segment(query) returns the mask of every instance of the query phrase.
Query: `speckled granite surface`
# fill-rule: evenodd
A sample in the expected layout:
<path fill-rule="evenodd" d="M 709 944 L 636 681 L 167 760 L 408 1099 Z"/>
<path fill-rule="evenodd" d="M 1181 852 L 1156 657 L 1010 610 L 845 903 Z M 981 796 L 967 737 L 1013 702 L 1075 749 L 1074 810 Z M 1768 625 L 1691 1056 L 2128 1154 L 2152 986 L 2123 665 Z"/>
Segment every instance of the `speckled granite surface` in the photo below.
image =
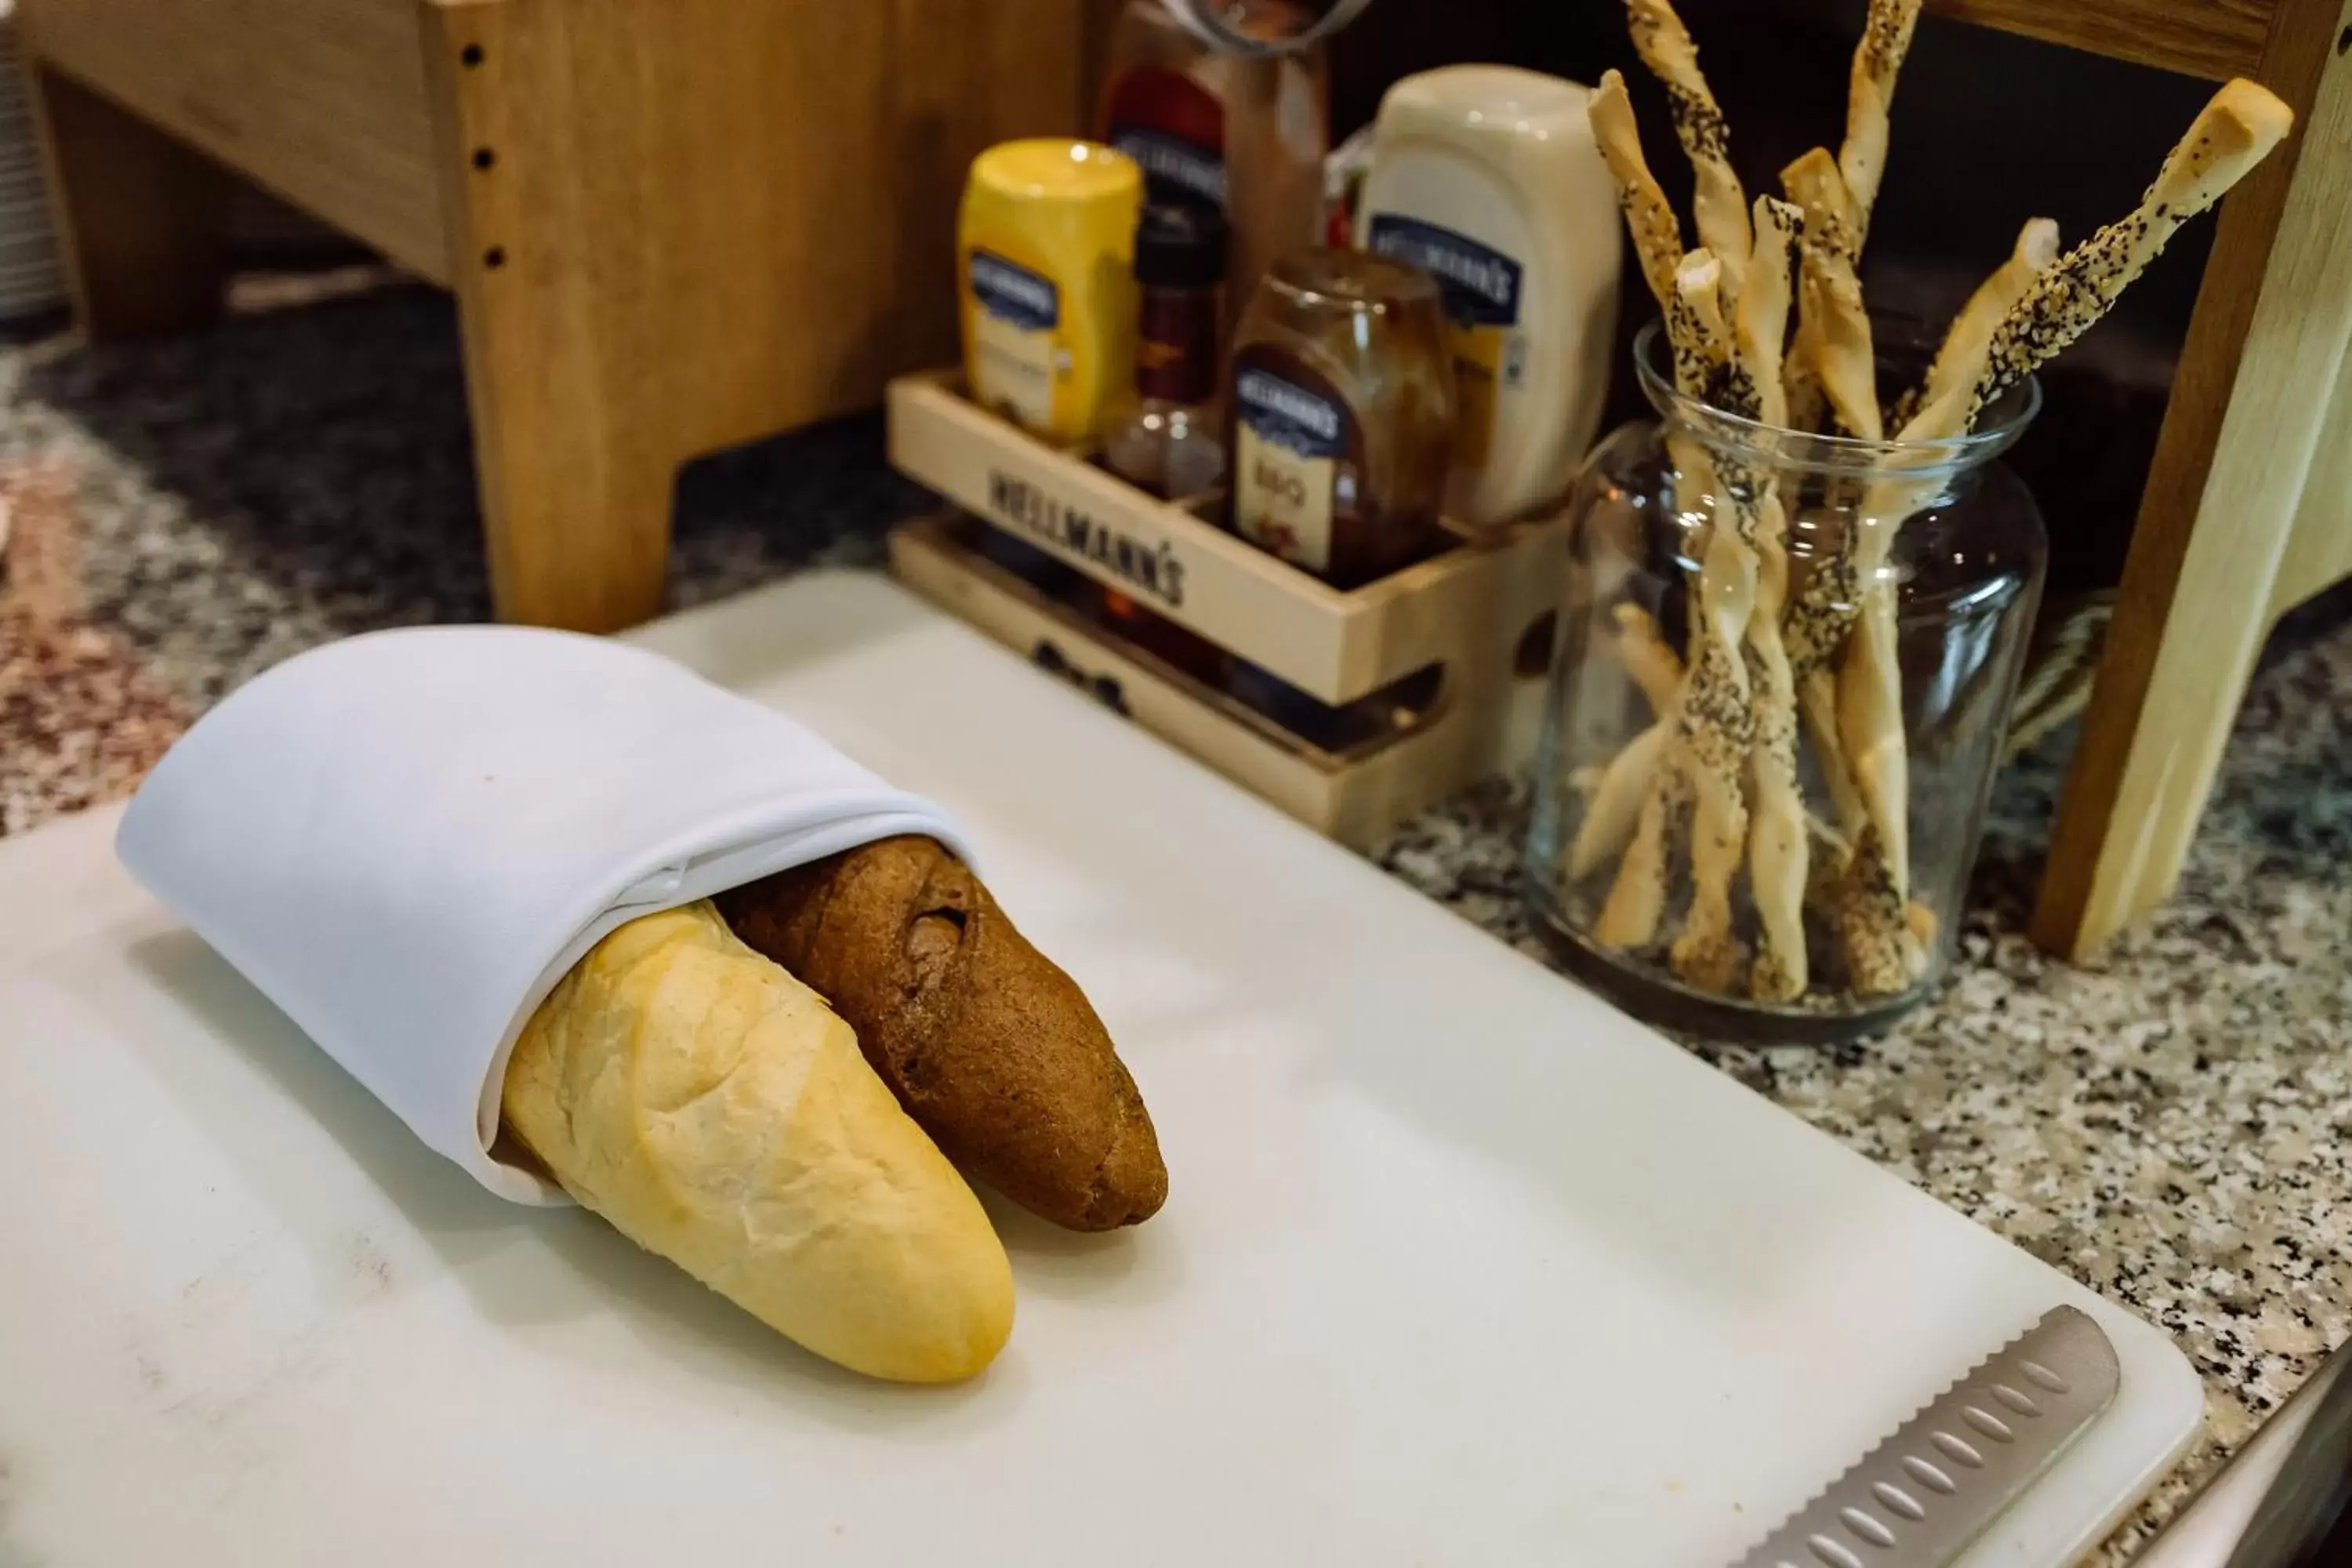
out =
<path fill-rule="evenodd" d="M 2352 624 L 2320 614 L 2274 647 L 2257 680 L 2178 900 L 2092 971 L 2053 964 L 2021 936 L 2065 737 L 2005 775 L 1964 936 L 1964 963 L 1942 997 L 1885 1041 L 1835 1051 L 1696 1047 L 1717 1066 L 2172 1333 L 2207 1376 L 2210 1433 L 2193 1458 L 2107 1549 L 2118 1563 L 2352 1331 Z M 439 295 L 358 278 L 341 298 L 243 313 L 203 337 L 100 353 L 53 337 L 0 348 L 0 495 L 15 525 L 0 594 L 0 832 L 13 833 L 127 790 L 192 715 L 248 675 L 313 642 L 377 626 L 481 616 L 487 609 L 453 320 Z M 682 480 L 676 597 L 697 603 L 816 561 L 876 563 L 881 529 L 921 500 L 883 468 L 877 427 L 856 421 L 723 457 Z M 1389 869 L 1501 936 L 1540 954 L 1512 895 L 1518 797 L 1498 784 L 1411 825 L 1381 854 Z"/>

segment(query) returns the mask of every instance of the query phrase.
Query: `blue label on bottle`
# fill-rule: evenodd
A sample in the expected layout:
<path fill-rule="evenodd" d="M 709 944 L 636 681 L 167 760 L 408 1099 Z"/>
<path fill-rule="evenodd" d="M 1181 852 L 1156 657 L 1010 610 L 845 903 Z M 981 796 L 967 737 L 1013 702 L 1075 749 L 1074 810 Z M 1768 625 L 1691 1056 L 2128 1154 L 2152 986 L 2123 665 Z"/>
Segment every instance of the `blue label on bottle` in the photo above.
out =
<path fill-rule="evenodd" d="M 1523 271 L 1520 262 L 1475 240 L 1448 229 L 1409 217 L 1379 213 L 1370 219 L 1368 247 L 1373 252 L 1422 268 L 1437 279 L 1448 314 L 1458 325 L 1504 327 L 1517 324 Z"/>
<path fill-rule="evenodd" d="M 1114 124 L 1109 131 L 1108 143 L 1135 161 L 1140 166 L 1155 197 L 1192 197 L 1223 209 L 1226 198 L 1227 178 L 1224 162 L 1217 152 L 1169 133 L 1130 124 Z"/>
<path fill-rule="evenodd" d="M 1237 377 L 1236 393 L 1239 417 L 1260 439 L 1279 445 L 1307 458 L 1339 458 L 1346 455 L 1346 412 L 1326 398 L 1264 370 L 1247 369 Z"/>
<path fill-rule="evenodd" d="M 970 282 L 976 303 L 989 315 L 1027 331 L 1050 331 L 1059 323 L 1059 291 L 1054 280 L 986 250 L 974 249 L 970 261 Z"/>

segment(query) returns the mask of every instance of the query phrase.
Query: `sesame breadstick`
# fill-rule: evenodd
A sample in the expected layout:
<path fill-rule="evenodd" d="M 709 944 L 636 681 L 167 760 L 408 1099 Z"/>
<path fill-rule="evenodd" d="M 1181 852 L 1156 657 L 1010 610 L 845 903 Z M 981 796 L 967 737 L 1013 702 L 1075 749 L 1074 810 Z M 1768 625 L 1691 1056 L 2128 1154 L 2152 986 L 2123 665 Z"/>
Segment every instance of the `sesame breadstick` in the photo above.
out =
<path fill-rule="evenodd" d="M 1786 1002 L 1802 994 L 1811 979 L 1801 916 L 1811 854 L 1802 795 L 1797 779 L 1797 720 L 1792 677 L 1780 626 L 1788 588 L 1784 502 L 1776 481 L 1767 475 L 1756 483 L 1749 540 L 1758 558 L 1758 596 L 1747 627 L 1745 656 L 1751 687 L 1755 732 L 1748 751 L 1751 810 L 1748 855 L 1751 896 L 1758 916 L 1757 952 L 1749 973 L 1749 994 L 1761 1001 Z M 1748 394 L 1746 405 L 1736 409 L 1768 426 L 1781 426 L 1787 415 L 1780 364 L 1790 302 L 1790 256 L 1803 216 L 1795 205 L 1766 195 L 1757 200 L 1751 216 L 1755 242 L 1735 317 L 1735 358 L 1739 378 Z"/>
<path fill-rule="evenodd" d="M 1580 881 L 1625 848 L 1637 829 L 1644 798 L 1664 754 L 1685 672 L 1682 658 L 1668 646 L 1650 614 L 1632 603 L 1621 603 L 1612 613 L 1620 633 L 1615 640 L 1619 661 L 1653 709 L 1657 721 L 1610 761 L 1594 784 L 1566 862 L 1570 880 Z"/>
<path fill-rule="evenodd" d="M 1735 349 L 1738 363 L 1753 384 L 1754 406 L 1742 411 L 1764 426 L 1777 427 L 1785 424 L 1786 405 L 1782 379 L 1783 344 L 1791 301 L 1791 262 L 1804 222 L 1802 210 L 1792 203 L 1765 195 L 1757 198 L 1753 211 L 1754 248 L 1746 273 L 1748 282 L 1738 302 L 1735 323 Z"/>
<path fill-rule="evenodd" d="M 1863 33 L 1851 64 L 1846 133 L 1838 156 L 1838 166 L 1853 202 L 1856 258 L 1866 234 L 1884 174 L 1888 142 L 1890 110 L 1896 83 L 1920 15 L 1922 0 L 1870 0 Z"/>
<path fill-rule="evenodd" d="M 1922 412 L 1968 394 L 1970 397 L 1987 363 L 1994 332 L 2038 278 L 2054 265 L 2060 251 L 2060 231 L 2054 220 L 2034 217 L 2022 226 L 2010 258 L 1980 284 L 1950 325 L 1921 384 L 1897 405 L 1906 412 L 1895 421 L 1907 439 L 1927 438 L 1909 435 L 1910 423 Z M 1954 424 L 1967 405 L 1943 411 L 1919 426 L 1922 432 Z"/>
<path fill-rule="evenodd" d="M 1927 502 L 1933 486 L 1875 485 L 1861 510 L 1852 563 L 1853 581 L 1861 595 L 1860 634 L 1850 637 L 1833 697 L 1827 665 L 1809 668 L 1805 703 L 1809 718 L 1835 714 L 1838 763 L 1851 771 L 1852 793 L 1875 826 L 1875 838 L 1865 840 L 1853 821 L 1843 824 L 1858 844 L 1866 842 L 1889 863 L 1866 876 L 1864 884 L 1908 898 L 1907 758 L 1903 750 L 1893 590 L 1879 579 L 1901 523 Z M 2055 258 L 2058 230 L 2051 220 L 2034 219 L 2022 227 L 2011 257 L 1979 286 L 1948 332 L 1920 393 L 1927 408 L 1906 423 L 1898 443 L 1948 438 L 1982 374 L 1994 331 Z M 1823 767 L 1829 767 L 1832 750 L 1823 745 Z M 1863 917 L 1848 914 L 1847 927 Z"/>
<path fill-rule="evenodd" d="M 1843 249 L 1853 236 L 1853 203 L 1827 150 L 1816 148 L 1784 169 L 1782 181 L 1806 215 L 1801 240 L 1803 308 L 1799 342 L 1790 353 L 1792 403 L 1797 360 L 1811 359 L 1811 385 L 1832 402 L 1840 423 L 1857 436 L 1877 440 L 1883 433 L 1875 395 L 1874 353 L 1858 282 Z M 1826 668 L 1844 641 L 1859 585 L 1854 561 L 1859 542 L 1849 536 L 1832 555 L 1814 563 L 1802 591 L 1789 611 L 1784 630 L 1795 679 L 1801 689 L 1814 672 Z M 1835 384 L 1824 385 L 1823 369 Z"/>
<path fill-rule="evenodd" d="M 1620 603 L 1612 613 L 1619 629 L 1616 644 L 1620 660 L 1629 676 L 1643 691 L 1656 717 L 1668 717 L 1685 675 L 1683 660 L 1665 641 L 1651 614 L 1633 603 Z"/>
<path fill-rule="evenodd" d="M 1815 244 L 1809 227 L 1802 252 L 1802 291 L 1816 330 L 1811 345 L 1813 373 L 1838 422 L 1845 431 L 1868 442 L 1882 439 L 1883 426 L 1875 384 L 1875 355 L 1871 329 L 1859 282 L 1851 259 L 1826 244 Z"/>
<path fill-rule="evenodd" d="M 1822 249 L 1845 258 L 1850 265 L 1859 255 L 1860 233 L 1851 199 L 1834 159 L 1826 149 L 1815 148 L 1786 167 L 1780 176 L 1786 197 L 1803 210 L 1805 221 L 1801 235 L 1804 254 Z M 1783 365 L 1789 426 L 1808 433 L 1818 427 L 1823 408 L 1822 390 L 1815 373 L 1819 331 L 1813 302 L 1800 291 L 1794 342 Z"/>
<path fill-rule="evenodd" d="M 1681 709 L 1678 696 L 1671 714 L 1662 714 L 1646 758 L 1631 746 L 1610 764 L 1590 805 L 1570 857 L 1571 875 L 1581 879 L 1619 850 L 1626 800 L 1637 799 L 1633 826 L 1595 928 L 1595 939 L 1607 948 L 1646 948 L 1654 939 L 1664 912 L 1671 875 L 1668 840 L 1686 813 L 1687 798 L 1679 770 L 1669 764 L 1667 742 Z M 1606 71 L 1588 102 L 1588 119 L 1615 185 L 1643 278 L 1660 307 L 1678 385 L 1695 382 L 1702 369 L 1675 277 L 1685 258 L 1680 226 L 1646 164 L 1622 72 Z M 1694 452 L 1675 448 L 1672 454 L 1683 483 L 1703 490 L 1707 486 Z"/>
<path fill-rule="evenodd" d="M 1630 31 L 1638 54 L 1666 90 L 1675 131 L 1694 171 L 1693 211 L 1699 245 L 1715 253 L 1725 271 L 1723 296 L 1736 300 L 1745 263 L 1752 248 L 1747 197 L 1728 157 L 1726 121 L 1698 65 L 1696 47 L 1669 0 L 1627 0 Z"/>

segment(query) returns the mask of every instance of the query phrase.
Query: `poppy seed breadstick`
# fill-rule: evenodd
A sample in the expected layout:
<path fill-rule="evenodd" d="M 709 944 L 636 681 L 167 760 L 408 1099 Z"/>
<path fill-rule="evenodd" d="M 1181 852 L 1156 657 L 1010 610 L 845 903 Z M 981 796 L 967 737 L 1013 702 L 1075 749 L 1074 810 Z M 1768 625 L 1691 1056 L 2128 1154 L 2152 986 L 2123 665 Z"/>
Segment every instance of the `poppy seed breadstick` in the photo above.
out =
<path fill-rule="evenodd" d="M 1803 802 L 1797 776 L 1797 715 L 1792 679 L 1780 625 L 1788 588 L 1785 504 L 1778 484 L 1768 473 L 1753 482 L 1751 543 L 1758 560 L 1758 597 L 1746 631 L 1746 655 L 1754 718 L 1749 753 L 1750 816 L 1748 857 L 1751 898 L 1758 913 L 1757 953 L 1749 970 L 1749 992 L 1759 1000 L 1785 1003 L 1803 994 L 1811 978 L 1801 915 L 1811 855 Z M 1766 195 L 1758 199 L 1751 213 L 1755 244 L 1736 311 L 1734 349 L 1739 379 L 1749 394 L 1748 405 L 1737 410 L 1770 427 L 1783 424 L 1786 411 L 1780 364 L 1791 300 L 1791 256 L 1803 215 L 1794 205 Z"/>
<path fill-rule="evenodd" d="M 2187 221 L 2211 207 L 2270 153 L 2293 128 L 2294 110 L 2265 88 L 2240 78 L 2222 86 L 2174 149 L 2136 209 L 2069 252 L 2037 279 L 1996 329 L 1964 427 L 1971 428 L 1986 408 L 2096 323 Z"/>
<path fill-rule="evenodd" d="M 1673 970 L 1686 984 L 1721 994 L 1734 988 L 1742 961 L 1731 901 L 1734 883 L 1745 857 L 1748 832 L 1747 767 L 1754 714 L 1743 645 L 1754 609 L 1757 576 L 1755 553 L 1742 534 L 1753 528 L 1734 499 L 1734 526 L 1727 528 L 1719 510 L 1701 567 L 1693 659 L 1672 754 L 1690 793 L 1692 900 L 1682 926 L 1668 952 Z M 1685 258 L 1676 281 L 1709 382 L 1719 386 L 1736 379 L 1737 367 L 1723 292 L 1725 273 L 1719 259 L 1703 247 Z M 1718 496 L 1736 489 L 1718 482 Z"/>
<path fill-rule="evenodd" d="M 1685 254 L 1679 223 L 1645 163 L 1622 74 L 1613 69 L 1604 72 L 1588 102 L 1588 120 L 1616 188 L 1643 275 L 1662 311 L 1672 317 L 1675 298 L 1675 274 Z"/>
<path fill-rule="evenodd" d="M 1742 270 L 1752 247 L 1747 198 L 1729 158 L 1726 121 L 1698 65 L 1696 46 L 1669 0 L 1627 0 L 1629 28 L 1638 54 L 1666 90 L 1675 132 L 1694 170 L 1693 214 L 1699 245 L 1714 252 L 1724 269 L 1724 294 L 1727 301 L 1737 298 Z"/>
<path fill-rule="evenodd" d="M 2265 88 L 2239 79 L 2221 89 L 2170 153 L 2137 208 L 2037 274 L 1994 327 L 1971 391 L 1948 390 L 1906 424 L 1906 439 L 1944 439 L 1971 431 L 1985 409 L 2099 321 L 2187 220 L 2210 208 L 2260 163 L 2293 128 L 2293 111 Z M 1840 729 L 1856 780 L 1871 809 L 1872 826 L 1848 868 L 1840 921 L 1858 991 L 1900 990 L 1925 969 L 1925 952 L 1907 908 L 1907 757 L 1903 745 L 1892 593 L 1873 583 L 1837 688 Z M 1896 481 L 1879 487 L 1867 510 L 1898 521 L 1917 508 L 1919 489 Z M 1871 541 L 1864 561 L 1883 561 L 1891 545 L 1891 526 L 1888 538 Z M 1890 905 L 1903 931 L 1887 930 Z"/>
<path fill-rule="evenodd" d="M 1595 928 L 1596 941 L 1612 949 L 1644 949 L 1656 940 L 1673 868 L 1669 838 L 1687 818 L 1696 894 L 1672 953 L 1676 972 L 1691 984 L 1719 991 L 1727 989 L 1738 963 L 1728 894 L 1745 837 L 1744 760 L 1752 720 L 1741 642 L 1754 604 L 1754 554 L 1733 528 L 1711 528 L 1694 593 L 1691 660 L 1672 715 L 1673 727 Z M 1680 258 L 1667 321 L 1683 335 L 1675 358 L 1678 390 L 1701 398 L 1731 367 L 1718 259 L 1703 247 Z M 1701 449 L 1689 441 L 1669 444 L 1680 489 L 1696 497 L 1719 489 Z"/>

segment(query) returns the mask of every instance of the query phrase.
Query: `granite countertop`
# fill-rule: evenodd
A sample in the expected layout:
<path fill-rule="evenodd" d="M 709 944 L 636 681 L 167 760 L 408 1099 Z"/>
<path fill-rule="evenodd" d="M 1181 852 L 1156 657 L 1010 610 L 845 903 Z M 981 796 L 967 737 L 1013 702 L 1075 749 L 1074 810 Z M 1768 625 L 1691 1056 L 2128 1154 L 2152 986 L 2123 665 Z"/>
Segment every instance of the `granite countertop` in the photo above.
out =
<path fill-rule="evenodd" d="M 2070 734 L 2061 733 L 2004 774 L 1962 935 L 1963 961 L 1944 994 L 1885 1040 L 1835 1050 L 1691 1047 L 1726 1072 L 2172 1334 L 2207 1379 L 2209 1430 L 2193 1455 L 2107 1548 L 2123 1562 L 2352 1329 L 2352 621 L 2336 605 L 2282 629 L 2255 680 L 2176 900 L 2092 968 L 2072 969 L 2041 955 L 2021 934 Z M 249 279 L 229 321 L 202 336 L 102 351 L 32 331 L 0 347 L 0 490 L 15 524 L 0 593 L 0 835 L 122 795 L 195 713 L 258 669 L 318 641 L 385 625 L 483 618 L 488 611 L 454 316 L 439 294 L 361 271 L 298 290 Z M 730 454 L 691 468 L 681 480 L 674 599 L 698 603 L 818 562 L 878 564 L 881 531 L 925 499 L 884 467 L 878 426 L 855 420 Z M 1496 783 L 1409 824 L 1378 855 L 1386 868 L 1504 939 L 1542 956 L 1512 892 L 1520 791 Z"/>

